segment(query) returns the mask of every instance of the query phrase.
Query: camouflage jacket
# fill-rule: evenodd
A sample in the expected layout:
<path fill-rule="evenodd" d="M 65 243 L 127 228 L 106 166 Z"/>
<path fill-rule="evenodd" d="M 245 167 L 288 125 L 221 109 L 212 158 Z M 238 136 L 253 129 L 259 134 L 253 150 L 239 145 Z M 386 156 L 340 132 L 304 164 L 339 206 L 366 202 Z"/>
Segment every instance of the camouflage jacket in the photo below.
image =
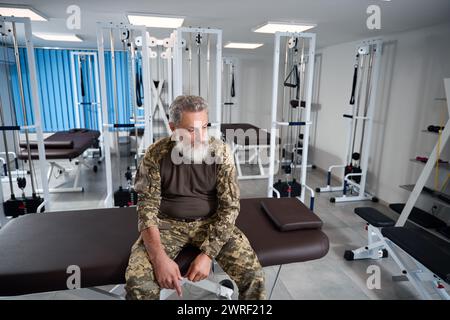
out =
<path fill-rule="evenodd" d="M 214 153 L 216 158 L 220 159 L 216 185 L 218 201 L 218 207 L 216 213 L 212 216 L 206 237 L 199 249 L 212 258 L 216 258 L 222 247 L 228 240 L 233 230 L 240 208 L 240 192 L 236 177 L 236 170 L 231 152 L 227 144 L 220 140 L 210 137 L 209 144 Z M 152 226 L 159 226 L 159 221 L 158 216 L 161 198 L 161 187 L 160 164 L 161 160 L 167 152 L 171 152 L 175 144 L 170 137 L 166 137 L 159 140 L 150 146 L 147 150 L 144 157 L 139 165 L 136 175 L 135 182 L 135 189 L 138 194 L 137 213 L 138 211 L 138 227 L 140 232 Z"/>

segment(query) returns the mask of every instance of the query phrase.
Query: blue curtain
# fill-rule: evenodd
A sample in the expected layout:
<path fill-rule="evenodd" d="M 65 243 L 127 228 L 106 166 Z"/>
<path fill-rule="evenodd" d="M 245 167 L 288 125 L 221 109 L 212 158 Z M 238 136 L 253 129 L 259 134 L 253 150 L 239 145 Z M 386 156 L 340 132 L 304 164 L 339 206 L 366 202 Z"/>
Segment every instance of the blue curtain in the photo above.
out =
<path fill-rule="evenodd" d="M 76 127 L 75 111 L 70 64 L 70 50 L 48 49 L 35 49 L 38 94 L 40 102 L 43 130 L 49 132 L 68 130 Z M 117 85 L 117 97 L 119 114 L 118 123 L 130 123 L 132 104 L 130 88 L 131 76 L 128 66 L 128 58 L 126 52 L 115 52 L 116 79 Z M 79 102 L 84 102 L 81 114 L 81 126 L 98 130 L 96 108 L 91 106 L 89 102 L 95 101 L 94 72 L 92 63 L 92 70 L 89 69 L 86 61 L 81 63 L 82 72 L 85 95 L 82 95 L 79 67 L 77 60 L 75 63 L 77 88 Z M 34 124 L 34 118 L 32 109 L 30 80 L 27 63 L 27 53 L 25 48 L 20 48 L 20 58 L 27 119 L 28 124 Z M 111 70 L 111 55 L 109 51 L 105 53 L 109 122 L 115 124 Z M 17 114 L 18 121 L 21 126 L 25 124 L 21 105 L 16 65 L 12 64 L 10 69 L 12 84 L 13 99 Z M 92 81 L 92 85 L 88 84 Z"/>

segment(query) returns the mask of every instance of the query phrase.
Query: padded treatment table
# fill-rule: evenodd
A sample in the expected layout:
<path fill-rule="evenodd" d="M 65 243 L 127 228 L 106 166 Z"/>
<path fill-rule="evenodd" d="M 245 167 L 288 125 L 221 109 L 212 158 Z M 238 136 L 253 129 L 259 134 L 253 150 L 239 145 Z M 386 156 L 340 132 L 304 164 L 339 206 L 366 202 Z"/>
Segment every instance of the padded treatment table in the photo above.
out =
<path fill-rule="evenodd" d="M 78 265 L 81 271 L 81 287 L 90 287 L 125 283 L 125 271 L 128 263 L 131 247 L 138 237 L 136 207 L 123 208 L 101 209 L 23 215 L 11 221 L 0 231 L 0 296 L 9 296 L 67 289 L 66 282 L 70 274 L 65 272 L 70 265 Z M 242 199 L 240 213 L 237 220 L 237 226 L 246 234 L 262 265 L 266 266 L 306 261 L 320 258 L 327 254 L 329 247 L 328 237 L 319 229 L 280 232 L 261 209 L 261 199 Z"/>
<path fill-rule="evenodd" d="M 100 132 L 95 130 L 83 129 L 74 129 L 67 131 L 61 131 L 55 133 L 44 140 L 45 152 L 47 160 L 62 159 L 74 159 L 78 157 L 95 144 L 100 136 Z M 28 160 L 28 155 L 26 145 L 23 141 L 20 144 L 21 149 L 18 158 L 22 160 Z M 32 160 L 37 160 L 39 156 L 36 142 L 31 142 L 31 146 L 30 151 Z"/>

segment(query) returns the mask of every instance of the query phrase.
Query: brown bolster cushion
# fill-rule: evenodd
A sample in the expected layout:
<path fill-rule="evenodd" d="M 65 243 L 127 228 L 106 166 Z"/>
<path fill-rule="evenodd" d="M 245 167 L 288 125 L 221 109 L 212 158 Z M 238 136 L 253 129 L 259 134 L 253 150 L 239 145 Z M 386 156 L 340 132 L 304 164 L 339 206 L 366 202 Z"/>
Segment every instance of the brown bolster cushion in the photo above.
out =
<path fill-rule="evenodd" d="M 312 212 L 309 208 L 304 205 L 296 198 L 269 198 L 261 201 L 261 206 L 268 217 L 280 231 L 288 231 L 304 229 L 320 229 L 323 223 L 319 217 Z"/>

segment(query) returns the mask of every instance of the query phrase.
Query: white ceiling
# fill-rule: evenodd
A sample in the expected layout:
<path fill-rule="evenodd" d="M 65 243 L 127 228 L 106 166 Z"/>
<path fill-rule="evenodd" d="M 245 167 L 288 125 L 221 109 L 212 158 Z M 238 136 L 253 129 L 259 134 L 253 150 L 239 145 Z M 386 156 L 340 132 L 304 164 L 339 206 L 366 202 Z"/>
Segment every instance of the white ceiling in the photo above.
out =
<path fill-rule="evenodd" d="M 394 0 L 388 1 L 374 0 L 204 0 L 34 0 L 32 1 L 3 1 L 3 3 L 30 5 L 49 18 L 49 22 L 33 22 L 32 26 L 34 31 L 59 33 L 72 32 L 66 28 L 67 9 L 68 5 L 77 4 L 81 9 L 81 29 L 76 31 L 85 41 L 81 43 L 58 43 L 35 39 L 35 46 L 54 47 L 96 47 L 96 21 L 127 22 L 125 12 L 136 12 L 177 15 L 186 17 L 184 26 L 219 28 L 223 30 L 223 41 L 262 42 L 264 46 L 253 51 L 254 54 L 271 54 L 273 46 L 273 36 L 269 34 L 256 34 L 251 29 L 267 21 L 295 21 L 316 23 L 317 27 L 310 31 L 317 33 L 317 43 L 319 47 L 386 34 L 429 26 L 450 21 L 450 0 Z M 368 30 L 366 26 L 367 8 L 371 3 L 381 6 L 381 31 Z M 152 30 L 156 36 L 161 37 L 169 34 L 168 30 Z M 225 54 L 242 52 L 235 49 L 224 49 Z"/>

